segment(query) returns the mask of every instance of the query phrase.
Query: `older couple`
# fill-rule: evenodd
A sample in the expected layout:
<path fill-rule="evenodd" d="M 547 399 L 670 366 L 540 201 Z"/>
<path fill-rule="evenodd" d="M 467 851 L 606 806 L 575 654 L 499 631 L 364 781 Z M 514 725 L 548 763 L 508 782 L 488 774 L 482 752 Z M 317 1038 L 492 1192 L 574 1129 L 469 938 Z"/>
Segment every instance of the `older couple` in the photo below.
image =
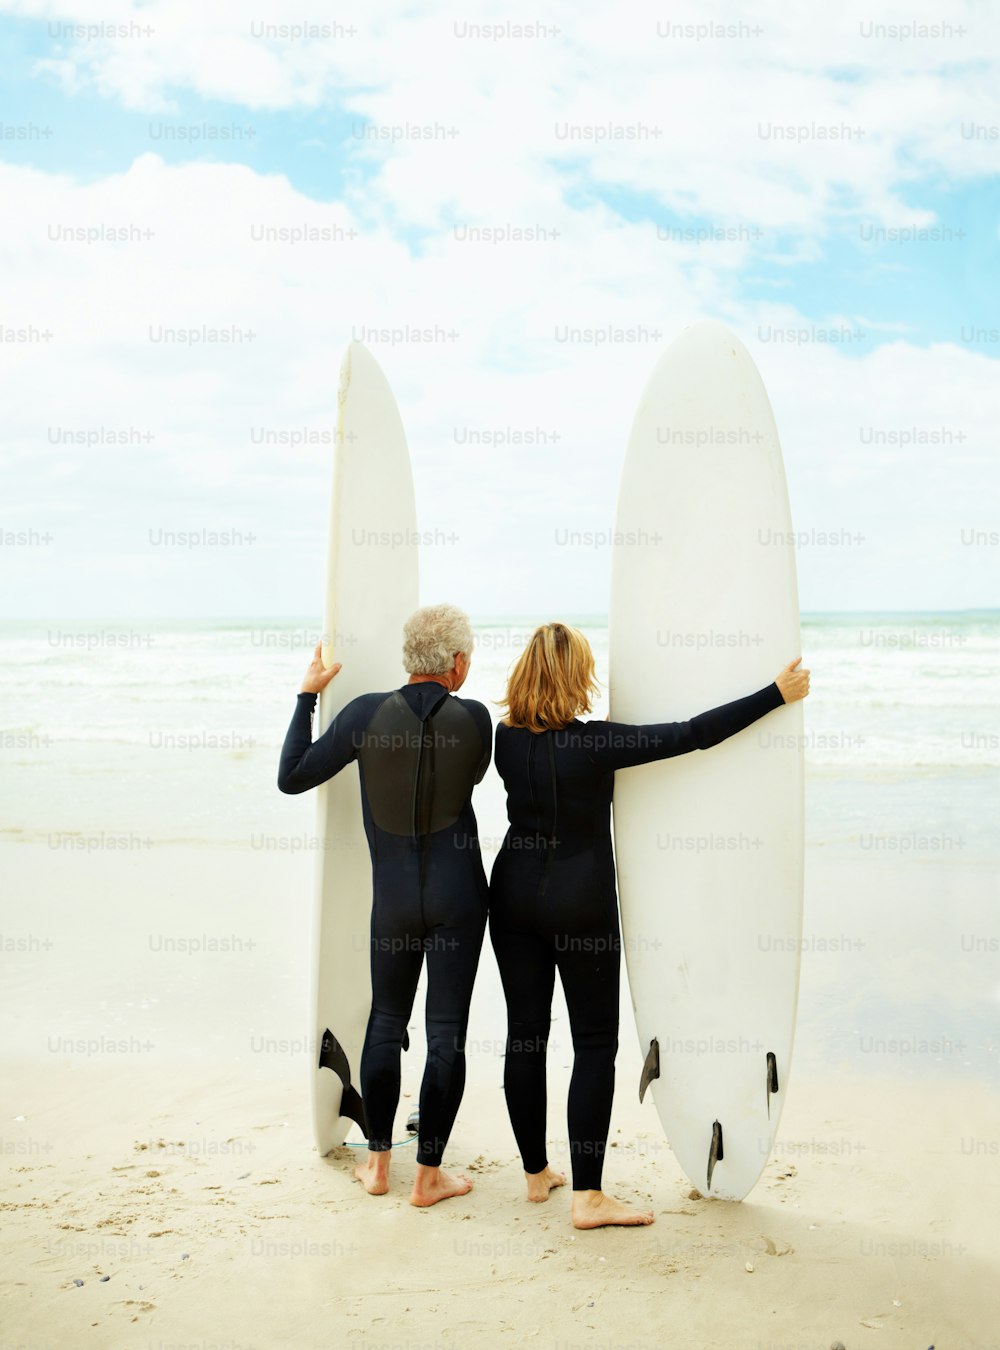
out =
<path fill-rule="evenodd" d="M 427 1059 L 421 1089 L 417 1162 L 411 1202 L 422 1207 L 470 1191 L 471 1179 L 446 1173 L 440 1164 L 464 1089 L 468 1010 L 487 918 L 509 1012 L 503 1087 L 531 1201 L 544 1201 L 566 1178 L 549 1167 L 546 1151 L 546 1054 L 555 971 L 560 971 L 575 1051 L 568 1114 L 573 1187 L 572 1220 L 577 1228 L 651 1224 L 654 1216 L 604 1195 L 601 1176 L 611 1114 L 618 1029 L 620 942 L 610 824 L 614 771 L 716 745 L 784 703 L 807 696 L 810 675 L 794 660 L 764 689 L 684 722 L 635 727 L 604 721 L 580 721 L 597 689 L 593 655 L 583 634 L 558 622 L 538 627 L 508 678 L 506 715 L 496 730 L 496 765 L 507 791 L 509 827 L 487 887 L 470 795 L 491 761 L 491 720 L 483 704 L 456 696 L 468 673 L 474 642 L 469 618 L 452 605 L 419 609 L 404 625 L 403 654 L 410 681 L 398 690 L 365 695 L 349 703 L 314 744 L 310 719 L 316 696 L 341 668 L 323 669 L 319 646 L 305 677 L 281 756 L 278 787 L 293 794 L 319 785 L 355 758 L 359 763 L 364 819 L 373 862 L 372 1004 L 360 1072 L 370 1151 L 355 1173 L 371 1195 L 388 1191 L 392 1126 L 400 1091 L 400 1054 L 424 955 L 427 959 Z"/>

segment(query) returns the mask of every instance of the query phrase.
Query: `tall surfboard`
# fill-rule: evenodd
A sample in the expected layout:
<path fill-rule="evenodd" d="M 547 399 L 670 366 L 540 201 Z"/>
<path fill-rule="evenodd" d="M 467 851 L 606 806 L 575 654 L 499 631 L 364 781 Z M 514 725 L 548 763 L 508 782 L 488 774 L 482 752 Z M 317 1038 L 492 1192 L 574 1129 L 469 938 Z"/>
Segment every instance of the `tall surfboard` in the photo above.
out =
<path fill-rule="evenodd" d="M 707 1196 L 740 1201 L 758 1180 L 772 1149 L 788 1084 L 798 992 L 803 896 L 803 788 L 802 701 L 780 707 L 717 747 L 617 773 L 613 809 L 623 935 L 631 994 L 645 1066 L 640 1089 L 649 1086 L 670 1145 L 689 1179 Z M 690 325 L 663 354 L 643 392 L 628 444 L 618 502 L 610 622 L 610 703 L 612 720 L 633 723 L 679 721 L 762 688 L 801 652 L 795 561 L 785 474 L 774 418 L 759 372 L 739 339 L 719 322 Z"/>
<path fill-rule="evenodd" d="M 340 709 L 361 693 L 398 688 L 406 679 L 402 664 L 402 624 L 418 606 L 418 566 L 414 496 L 408 448 L 397 405 L 384 375 L 371 353 L 361 343 L 351 342 L 341 364 L 328 545 L 323 661 L 327 667 L 341 660 L 343 669 L 319 697 L 318 737 Z M 365 1133 L 360 1092 L 360 1059 L 371 1001 L 370 936 L 372 869 L 363 826 L 357 764 L 353 763 L 317 789 L 317 854 L 313 956 L 314 1053 L 312 1075 L 312 1104 L 316 1145 L 321 1156 L 342 1143 L 354 1123 Z"/>

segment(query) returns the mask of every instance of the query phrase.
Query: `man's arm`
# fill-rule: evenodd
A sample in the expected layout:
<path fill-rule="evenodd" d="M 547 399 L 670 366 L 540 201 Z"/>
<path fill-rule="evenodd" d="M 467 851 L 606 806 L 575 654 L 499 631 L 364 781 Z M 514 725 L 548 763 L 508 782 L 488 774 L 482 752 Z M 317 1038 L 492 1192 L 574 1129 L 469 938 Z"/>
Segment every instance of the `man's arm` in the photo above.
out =
<path fill-rule="evenodd" d="M 303 692 L 298 695 L 295 709 L 282 747 L 277 784 L 282 793 L 297 794 L 315 787 L 331 778 L 357 756 L 360 714 L 364 706 L 364 697 L 353 700 L 340 711 L 320 738 L 313 743 L 311 719 L 317 696 L 314 692 Z"/>
<path fill-rule="evenodd" d="M 490 764 L 492 756 L 493 728 L 488 709 L 483 704 L 469 699 L 466 703 L 475 720 L 483 742 L 483 756 L 477 768 L 475 780 L 476 785 L 482 781 Z"/>

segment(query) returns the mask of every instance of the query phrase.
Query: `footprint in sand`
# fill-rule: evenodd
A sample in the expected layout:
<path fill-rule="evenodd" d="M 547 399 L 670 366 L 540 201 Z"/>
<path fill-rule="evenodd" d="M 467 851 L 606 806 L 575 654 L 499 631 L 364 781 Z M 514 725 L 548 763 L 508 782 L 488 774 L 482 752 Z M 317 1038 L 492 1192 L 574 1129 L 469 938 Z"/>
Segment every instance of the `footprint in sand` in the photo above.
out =
<path fill-rule="evenodd" d="M 148 1313 L 154 1311 L 156 1307 L 154 1303 L 143 1300 L 128 1299 L 120 1301 L 124 1307 L 138 1310 L 130 1319 L 133 1322 L 139 1321 L 139 1313 Z"/>
<path fill-rule="evenodd" d="M 773 1256 L 781 1256 L 794 1253 L 794 1248 L 780 1240 L 776 1242 L 765 1234 L 753 1240 L 751 1244 L 756 1251 Z"/>
<path fill-rule="evenodd" d="M 487 1161 L 483 1155 L 478 1155 L 474 1161 L 468 1164 L 466 1170 L 477 1173 L 491 1173 L 501 1168 L 503 1164 L 495 1160 L 491 1160 Z"/>

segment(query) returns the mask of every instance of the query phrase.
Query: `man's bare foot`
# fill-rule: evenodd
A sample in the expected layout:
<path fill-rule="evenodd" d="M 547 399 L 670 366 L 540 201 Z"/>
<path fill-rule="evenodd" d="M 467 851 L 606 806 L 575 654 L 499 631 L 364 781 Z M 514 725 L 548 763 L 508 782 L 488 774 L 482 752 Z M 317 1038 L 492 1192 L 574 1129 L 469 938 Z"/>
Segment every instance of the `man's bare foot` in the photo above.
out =
<path fill-rule="evenodd" d="M 378 1152 L 369 1151 L 367 1159 L 354 1167 L 354 1175 L 371 1195 L 385 1195 L 389 1189 L 389 1164 L 392 1156 L 388 1151 Z"/>
<path fill-rule="evenodd" d="M 653 1211 L 635 1209 L 596 1190 L 573 1191 L 572 1204 L 572 1220 L 575 1228 L 587 1229 L 610 1225 L 633 1226 L 644 1226 L 654 1222 Z"/>
<path fill-rule="evenodd" d="M 471 1180 L 462 1174 L 451 1175 L 440 1168 L 416 1164 L 416 1171 L 410 1203 L 419 1207 L 427 1207 L 435 1204 L 442 1200 L 466 1194 L 472 1189 L 473 1184 Z"/>
<path fill-rule="evenodd" d="M 565 1184 L 566 1178 L 563 1173 L 556 1172 L 547 1165 L 541 1172 L 534 1174 L 525 1173 L 529 1201 L 542 1202 L 548 1200 L 551 1189 Z"/>

